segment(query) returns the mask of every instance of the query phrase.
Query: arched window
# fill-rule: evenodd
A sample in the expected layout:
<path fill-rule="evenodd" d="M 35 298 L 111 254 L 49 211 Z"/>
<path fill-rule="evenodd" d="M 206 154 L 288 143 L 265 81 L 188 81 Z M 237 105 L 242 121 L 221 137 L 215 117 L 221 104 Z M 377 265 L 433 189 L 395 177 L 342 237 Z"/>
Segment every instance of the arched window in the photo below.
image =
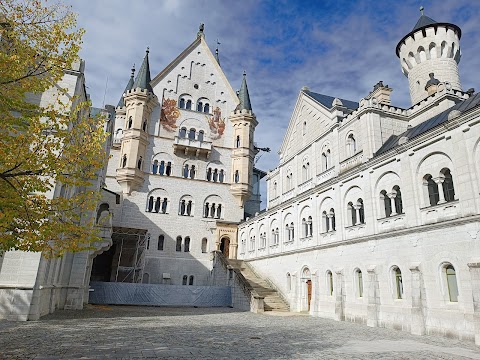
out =
<path fill-rule="evenodd" d="M 363 201 L 362 199 L 358 199 L 357 202 L 357 206 L 359 206 L 359 208 L 358 210 L 360 223 L 363 224 L 365 223 L 365 217 Z"/>
<path fill-rule="evenodd" d="M 97 224 L 106 225 L 105 222 L 105 218 L 104 216 L 109 216 L 109 204 L 105 203 L 104 203 L 100 205 L 97 211 L 96 222 Z M 103 214 L 105 211 L 105 213 L 103 217 L 102 214 L 102 212 Z M 62 187 L 64 186 L 66 185 L 62 185 Z"/>
<path fill-rule="evenodd" d="M 184 127 L 180 129 L 179 136 L 181 138 L 185 138 L 186 136 L 186 131 L 187 133 L 186 127 L 185 129 Z"/>
<path fill-rule="evenodd" d="M 186 215 L 186 202 L 185 200 L 181 200 L 179 212 L 179 215 Z"/>
<path fill-rule="evenodd" d="M 125 168 L 127 163 L 127 156 L 128 155 L 124 154 L 122 160 L 122 168 Z"/>
<path fill-rule="evenodd" d="M 132 116 L 130 116 L 128 120 L 127 127 L 128 129 L 132 128 L 133 122 Z"/>
<path fill-rule="evenodd" d="M 397 267 L 396 266 L 393 270 L 395 280 L 396 298 L 398 299 L 402 299 L 403 297 L 403 280 L 401 270 Z"/>
<path fill-rule="evenodd" d="M 198 112 L 202 112 L 203 108 L 203 104 L 200 100 L 197 104 L 197 110 Z"/>
<path fill-rule="evenodd" d="M 166 212 L 167 214 L 168 199 L 166 198 L 164 198 L 162 204 L 161 208 L 161 212 L 165 214 Z"/>
<path fill-rule="evenodd" d="M 331 208 L 329 213 L 331 221 L 331 227 L 332 231 L 335 231 L 336 229 L 336 224 L 335 213 L 333 208 Z"/>
<path fill-rule="evenodd" d="M 444 177 L 442 185 L 442 188 L 445 200 L 447 202 L 455 200 L 455 194 L 453 180 L 451 173 L 449 169 L 444 169 L 440 172 L 442 173 Z"/>
<path fill-rule="evenodd" d="M 181 98 L 179 104 L 179 108 L 180 108 L 184 109 L 185 107 L 185 99 L 183 98 Z"/>
<path fill-rule="evenodd" d="M 351 222 L 350 225 L 356 225 L 357 221 L 357 213 L 352 202 L 349 202 L 347 206 L 348 210 L 348 211 L 350 214 L 350 218 Z"/>
<path fill-rule="evenodd" d="M 183 175 L 184 178 L 188 178 L 189 172 L 189 168 L 188 164 L 185 164 L 184 168 Z"/>
<path fill-rule="evenodd" d="M 208 217 L 210 208 L 209 207 L 209 203 L 207 202 L 205 203 L 204 212 L 204 218 L 207 218 Z"/>
<path fill-rule="evenodd" d="M 384 213 L 384 217 L 390 217 L 392 213 L 391 200 L 386 191 L 384 190 L 382 190 L 380 194 L 380 199 L 383 206 Z"/>
<path fill-rule="evenodd" d="M 353 134 L 350 134 L 347 139 L 347 145 L 349 152 L 348 156 L 353 156 L 357 151 L 357 146 L 355 138 Z"/>
<path fill-rule="evenodd" d="M 221 171 L 220 169 L 219 176 L 219 182 L 222 183 L 224 182 L 224 177 L 225 177 L 223 168 Z"/>
<path fill-rule="evenodd" d="M 145 119 L 142 126 L 142 129 L 145 133 L 147 130 L 147 120 Z"/>
<path fill-rule="evenodd" d="M 333 279 L 333 275 L 331 271 L 327 271 L 327 285 L 328 291 L 330 296 L 333 296 L 334 286 Z"/>
<path fill-rule="evenodd" d="M 187 216 L 191 216 L 192 212 L 192 208 L 193 204 L 191 200 L 189 200 L 187 204 L 186 213 Z"/>
<path fill-rule="evenodd" d="M 235 147 L 238 148 L 240 147 L 240 136 L 238 135 L 237 134 L 236 139 Z"/>
<path fill-rule="evenodd" d="M 211 181 L 212 175 L 212 170 L 213 169 L 209 168 L 208 167 L 206 177 L 207 181 Z"/>
<path fill-rule="evenodd" d="M 307 127 L 307 123 L 305 120 L 303 123 L 303 135 L 306 135 Z"/>
<path fill-rule="evenodd" d="M 219 219 L 221 218 L 222 212 L 222 205 L 220 204 L 218 204 L 217 210 L 217 214 L 216 218 Z"/>
<path fill-rule="evenodd" d="M 142 164 L 143 160 L 141 156 L 140 156 L 137 163 L 137 167 L 140 171 L 142 168 Z"/>
<path fill-rule="evenodd" d="M 163 176 L 165 172 L 165 163 L 163 160 L 160 162 L 159 169 L 159 174 Z"/>
<path fill-rule="evenodd" d="M 426 60 L 426 53 L 423 47 L 421 46 L 420 46 L 417 51 L 418 52 L 420 61 L 422 62 Z"/>
<path fill-rule="evenodd" d="M 195 178 L 195 165 L 192 165 L 190 171 L 190 178 L 193 179 Z"/>
<path fill-rule="evenodd" d="M 308 226 L 306 221 L 304 217 L 302 220 L 303 236 L 303 237 L 307 237 L 308 235 Z"/>
<path fill-rule="evenodd" d="M 216 206 L 216 204 L 214 203 L 211 204 L 211 208 L 210 217 L 212 217 L 213 218 L 215 214 Z"/>
<path fill-rule="evenodd" d="M 213 181 L 216 182 L 217 182 L 218 176 L 218 170 L 216 169 L 214 169 L 213 174 Z"/>
<path fill-rule="evenodd" d="M 207 253 L 207 248 L 208 242 L 207 238 L 203 238 L 202 241 L 201 245 L 201 249 L 202 253 Z"/>
<path fill-rule="evenodd" d="M 357 269 L 356 273 L 357 283 L 358 297 L 361 298 L 363 297 L 363 276 L 361 270 Z"/>
<path fill-rule="evenodd" d="M 205 113 L 209 113 L 210 111 L 210 107 L 208 103 L 207 102 L 204 106 L 203 111 Z"/>
<path fill-rule="evenodd" d="M 194 283 L 194 276 L 192 275 L 190 275 L 189 280 L 189 285 L 193 285 Z"/>
<path fill-rule="evenodd" d="M 186 236 L 188 237 L 185 237 L 184 248 L 184 252 L 189 252 L 190 248 L 190 237 Z"/>
<path fill-rule="evenodd" d="M 309 178 L 309 162 L 304 162 L 303 166 L 302 167 L 302 178 L 303 182 L 307 181 Z"/>
<path fill-rule="evenodd" d="M 200 130 L 198 134 L 198 141 L 203 142 L 204 140 L 204 131 L 202 130 Z"/>
<path fill-rule="evenodd" d="M 166 175 L 169 176 L 171 175 L 171 171 L 172 167 L 171 162 L 168 162 L 166 168 Z"/>
<path fill-rule="evenodd" d="M 160 211 L 161 205 L 161 198 L 159 197 L 157 197 L 155 203 L 155 212 L 159 213 L 158 212 Z"/>
<path fill-rule="evenodd" d="M 196 130 L 193 128 L 192 127 L 189 131 L 188 138 L 191 140 L 195 140 L 196 136 Z"/>
<path fill-rule="evenodd" d="M 150 212 L 153 211 L 154 203 L 154 197 L 152 196 L 150 196 L 148 201 L 148 205 L 147 210 L 148 211 Z"/>
<path fill-rule="evenodd" d="M 279 230 L 278 226 L 275 230 L 275 245 L 278 245 L 279 243 Z"/>
<path fill-rule="evenodd" d="M 291 234 L 289 225 L 287 223 L 285 226 L 285 241 L 287 241 L 287 242 L 292 240 L 291 238 Z"/>
<path fill-rule="evenodd" d="M 156 174 L 158 170 L 158 160 L 156 160 L 153 162 L 152 169 L 152 174 Z"/>
<path fill-rule="evenodd" d="M 164 244 L 165 238 L 163 234 L 159 235 L 158 239 L 157 250 L 159 251 L 163 251 L 164 249 Z"/>
<path fill-rule="evenodd" d="M 294 231 L 294 226 L 293 221 L 290 225 L 291 237 L 291 238 L 293 241 L 295 237 L 294 234 L 295 236 Z"/>
<path fill-rule="evenodd" d="M 287 273 L 286 279 L 287 281 L 287 291 L 290 292 L 291 290 L 291 277 L 290 273 Z"/>
<path fill-rule="evenodd" d="M 436 44 L 435 43 L 431 43 L 429 47 L 429 51 L 430 59 L 434 59 L 437 58 Z"/>
<path fill-rule="evenodd" d="M 311 216 L 309 216 L 307 220 L 307 222 L 308 232 L 310 237 L 313 236 L 313 220 Z"/>
<path fill-rule="evenodd" d="M 441 56 L 442 58 L 446 58 L 447 56 L 447 44 L 444 40 L 441 44 Z"/>
<path fill-rule="evenodd" d="M 147 233 L 146 242 L 147 240 L 146 245 L 146 249 L 149 250 L 150 246 L 150 235 L 151 234 Z"/>
<path fill-rule="evenodd" d="M 188 276 L 186 275 L 183 276 L 182 285 L 187 285 Z"/>
<path fill-rule="evenodd" d="M 330 229 L 330 221 L 328 215 L 326 211 L 323 211 L 322 216 L 323 222 L 323 226 L 324 232 L 328 232 Z"/>
<path fill-rule="evenodd" d="M 182 244 L 182 238 L 181 236 L 177 236 L 176 241 L 176 252 L 181 252 Z"/>
<path fill-rule="evenodd" d="M 186 105 L 185 109 L 186 107 L 186 109 L 191 110 L 192 106 L 192 102 L 191 100 L 187 100 Z"/>
<path fill-rule="evenodd" d="M 427 185 L 429 202 L 430 206 L 432 206 L 437 205 L 439 201 L 439 191 L 437 183 L 434 181 L 432 175 L 428 174 L 424 176 L 424 184 L 426 187 Z"/>
<path fill-rule="evenodd" d="M 448 290 L 449 298 L 450 302 L 458 302 L 458 297 L 459 293 L 458 290 L 458 286 L 456 276 L 456 272 L 454 268 L 451 264 L 450 264 L 445 267 L 445 273 Z"/>
<path fill-rule="evenodd" d="M 401 194 L 400 187 L 396 185 L 396 186 L 393 187 L 393 189 L 395 193 L 394 202 L 395 210 L 396 214 L 403 214 L 403 207 L 402 198 Z"/>
<path fill-rule="evenodd" d="M 239 172 L 237 169 L 235 172 L 234 178 L 234 182 L 237 183 L 238 183 L 240 179 L 239 178 Z"/>
<path fill-rule="evenodd" d="M 327 154 L 324 152 L 321 157 L 322 157 L 322 171 L 326 171 L 328 168 L 328 163 Z"/>

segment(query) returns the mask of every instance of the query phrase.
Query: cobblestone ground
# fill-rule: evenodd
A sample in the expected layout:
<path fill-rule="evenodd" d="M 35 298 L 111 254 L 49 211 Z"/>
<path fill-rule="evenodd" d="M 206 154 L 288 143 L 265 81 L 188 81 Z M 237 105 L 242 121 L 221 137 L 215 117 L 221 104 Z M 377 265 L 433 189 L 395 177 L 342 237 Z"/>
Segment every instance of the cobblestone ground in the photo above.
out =
<path fill-rule="evenodd" d="M 82 311 L 60 311 L 35 322 L 14 322 L 0 321 L 0 359 L 70 359 L 74 358 L 97 359 L 121 359 L 144 358 L 177 359 L 480 359 L 480 349 L 473 344 L 439 337 L 427 336 L 419 337 L 395 330 L 372 328 L 352 323 L 335 321 L 299 315 L 289 316 L 260 315 L 228 309 L 164 308 L 115 306 L 117 307 L 90 306 Z"/>

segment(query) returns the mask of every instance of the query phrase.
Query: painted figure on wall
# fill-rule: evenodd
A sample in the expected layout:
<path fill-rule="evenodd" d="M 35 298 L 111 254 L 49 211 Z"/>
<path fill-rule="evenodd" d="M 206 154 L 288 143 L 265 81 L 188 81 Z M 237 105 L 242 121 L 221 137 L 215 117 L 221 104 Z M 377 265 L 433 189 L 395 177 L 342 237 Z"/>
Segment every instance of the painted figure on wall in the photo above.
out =
<path fill-rule="evenodd" d="M 225 119 L 221 117 L 221 109 L 218 107 L 216 107 L 213 112 L 213 116 L 208 116 L 206 117 L 208 121 L 211 132 L 210 137 L 214 140 L 218 139 L 223 135 L 225 127 Z"/>
<path fill-rule="evenodd" d="M 164 129 L 170 132 L 174 132 L 177 127 L 176 122 L 180 115 L 180 111 L 178 109 L 176 100 L 166 98 L 168 99 L 164 99 L 161 111 L 160 121 Z"/>

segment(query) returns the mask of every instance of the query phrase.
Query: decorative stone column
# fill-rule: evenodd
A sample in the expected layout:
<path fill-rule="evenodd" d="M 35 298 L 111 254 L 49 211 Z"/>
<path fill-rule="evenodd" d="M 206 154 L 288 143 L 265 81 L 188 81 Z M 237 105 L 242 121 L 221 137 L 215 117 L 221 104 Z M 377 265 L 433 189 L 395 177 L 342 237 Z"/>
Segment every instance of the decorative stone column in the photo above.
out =
<path fill-rule="evenodd" d="M 412 296 L 411 319 L 411 333 L 415 335 L 425 335 L 425 322 L 423 304 L 425 294 L 423 290 L 423 278 L 419 263 L 415 263 L 410 265 L 409 269 L 411 272 L 411 292 Z"/>
<path fill-rule="evenodd" d="M 395 200 L 397 193 L 395 192 L 391 192 L 393 193 L 388 193 L 387 196 L 389 197 L 391 205 L 391 212 L 390 216 L 394 216 L 397 215 L 395 204 Z"/>
<path fill-rule="evenodd" d="M 439 200 L 438 204 L 441 204 L 446 202 L 444 195 L 443 188 L 442 183 L 443 185 L 444 179 L 445 181 L 444 177 L 436 177 L 438 178 L 433 178 L 438 187 L 439 196 Z"/>
<path fill-rule="evenodd" d="M 368 292 L 367 318 L 367 326 L 372 327 L 378 327 L 378 309 L 380 305 L 380 293 L 379 289 L 378 276 L 376 270 L 376 266 L 371 265 L 367 269 L 368 279 L 369 283 Z"/>
<path fill-rule="evenodd" d="M 353 207 L 356 212 L 356 223 L 353 225 L 357 225 L 361 224 L 360 217 L 360 210 L 362 206 L 363 205 L 353 205 Z"/>
<path fill-rule="evenodd" d="M 335 315 L 334 319 L 338 321 L 344 321 L 345 319 L 344 309 L 345 303 L 345 298 L 344 300 L 345 294 L 343 274 L 343 269 L 341 269 L 336 271 L 335 286 L 334 285 L 335 299 Z"/>
<path fill-rule="evenodd" d="M 325 216 L 327 217 L 328 228 L 328 232 L 334 231 L 333 228 L 333 214 L 329 213 Z"/>
<path fill-rule="evenodd" d="M 475 344 L 480 346 L 480 259 L 476 259 L 476 261 L 467 264 L 469 268 L 471 280 L 472 293 L 473 299 L 473 308 L 474 312 L 473 316 L 475 337 Z"/>

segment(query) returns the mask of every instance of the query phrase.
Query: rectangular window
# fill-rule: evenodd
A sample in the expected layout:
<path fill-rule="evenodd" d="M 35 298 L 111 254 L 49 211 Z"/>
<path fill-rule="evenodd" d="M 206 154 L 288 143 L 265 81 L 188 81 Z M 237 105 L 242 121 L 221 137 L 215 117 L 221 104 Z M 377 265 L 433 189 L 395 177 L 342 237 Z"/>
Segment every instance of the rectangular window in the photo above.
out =
<path fill-rule="evenodd" d="M 157 248 L 159 251 L 163 251 L 164 249 L 164 235 L 159 235 L 158 244 Z"/>

